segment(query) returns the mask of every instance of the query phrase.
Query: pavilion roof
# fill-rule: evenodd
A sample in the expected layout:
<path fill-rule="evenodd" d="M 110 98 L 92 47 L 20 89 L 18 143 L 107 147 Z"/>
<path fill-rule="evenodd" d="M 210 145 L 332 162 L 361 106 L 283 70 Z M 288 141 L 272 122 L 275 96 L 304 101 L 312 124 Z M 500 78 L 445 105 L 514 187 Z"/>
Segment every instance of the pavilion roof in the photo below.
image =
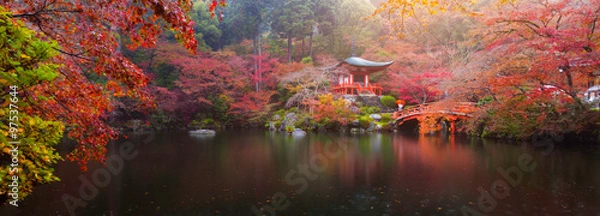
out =
<path fill-rule="evenodd" d="M 394 61 L 382 62 L 377 62 L 364 59 L 363 59 L 359 57 L 354 57 L 354 56 L 346 59 L 342 62 L 340 64 L 346 63 L 353 66 L 360 67 L 386 67 L 394 63 Z"/>
<path fill-rule="evenodd" d="M 363 59 L 359 57 L 355 57 L 353 56 L 348 58 L 334 66 L 335 67 L 340 67 L 346 65 L 348 65 L 354 68 L 349 71 L 351 74 L 360 75 L 369 74 L 374 72 L 381 71 L 385 69 L 389 66 L 394 63 L 394 61 L 382 62 L 377 62 Z"/>

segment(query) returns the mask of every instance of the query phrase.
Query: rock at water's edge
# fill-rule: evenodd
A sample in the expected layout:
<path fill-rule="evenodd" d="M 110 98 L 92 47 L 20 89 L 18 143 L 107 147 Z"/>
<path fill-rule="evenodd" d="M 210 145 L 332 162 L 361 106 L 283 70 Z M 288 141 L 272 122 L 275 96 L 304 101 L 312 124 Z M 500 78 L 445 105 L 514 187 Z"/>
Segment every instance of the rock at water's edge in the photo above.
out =
<path fill-rule="evenodd" d="M 216 132 L 214 130 L 200 129 L 198 130 L 189 131 L 189 134 L 192 135 L 206 135 L 211 136 L 216 134 Z"/>

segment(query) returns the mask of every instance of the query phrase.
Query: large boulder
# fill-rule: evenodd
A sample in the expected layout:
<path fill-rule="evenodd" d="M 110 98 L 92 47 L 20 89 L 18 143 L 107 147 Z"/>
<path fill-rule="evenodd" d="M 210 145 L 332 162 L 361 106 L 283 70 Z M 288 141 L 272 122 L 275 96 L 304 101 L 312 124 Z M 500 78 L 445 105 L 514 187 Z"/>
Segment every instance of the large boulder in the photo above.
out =
<path fill-rule="evenodd" d="M 304 131 L 300 129 L 295 129 L 292 133 L 293 136 L 296 137 L 301 137 L 306 135 L 307 133 Z"/>
<path fill-rule="evenodd" d="M 376 124 L 373 122 L 371 122 L 369 126 L 366 130 L 368 132 L 372 132 L 376 130 Z"/>
<path fill-rule="evenodd" d="M 371 114 L 370 116 L 373 120 L 377 121 L 381 120 L 382 116 L 379 114 Z"/>
<path fill-rule="evenodd" d="M 288 113 L 287 113 L 282 121 L 282 123 L 279 129 L 281 130 L 279 131 L 285 131 L 287 127 L 292 127 L 294 126 L 297 119 L 296 114 L 292 112 Z"/>
<path fill-rule="evenodd" d="M 277 121 L 282 118 L 281 117 L 281 116 L 277 114 L 276 113 L 273 117 L 272 115 L 272 120 Z"/>
<path fill-rule="evenodd" d="M 353 121 L 352 120 L 351 125 L 353 127 L 359 127 L 360 125 L 360 123 L 358 119 L 357 119 Z"/>
<path fill-rule="evenodd" d="M 270 121 L 269 124 L 269 130 L 273 131 L 276 130 L 275 126 L 275 122 L 274 121 Z"/>
<path fill-rule="evenodd" d="M 364 133 L 365 131 L 364 129 L 360 128 L 353 128 L 349 131 L 352 133 Z"/>
<path fill-rule="evenodd" d="M 291 113 L 287 113 L 285 117 L 285 120 L 291 121 L 295 121 L 296 119 L 296 114 L 293 112 L 289 112 Z"/>

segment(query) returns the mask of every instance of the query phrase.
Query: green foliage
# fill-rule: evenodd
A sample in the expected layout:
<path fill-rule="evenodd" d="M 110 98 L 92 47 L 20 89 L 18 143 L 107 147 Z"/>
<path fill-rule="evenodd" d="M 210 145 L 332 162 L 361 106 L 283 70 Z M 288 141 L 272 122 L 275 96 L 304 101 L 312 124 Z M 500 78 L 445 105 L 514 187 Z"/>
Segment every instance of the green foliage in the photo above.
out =
<path fill-rule="evenodd" d="M 366 129 L 370 127 L 371 123 L 372 121 L 373 123 L 373 119 L 369 117 L 371 116 L 366 115 L 360 116 L 358 120 L 359 120 L 359 125 L 361 128 Z"/>
<path fill-rule="evenodd" d="M 314 126 L 315 121 L 310 114 L 311 113 L 305 112 L 298 112 L 296 115 L 296 120 L 294 126 L 297 128 L 299 128 L 307 130 L 311 130 L 315 129 Z"/>
<path fill-rule="evenodd" d="M 271 56 L 279 57 L 284 56 L 285 52 L 285 51 L 282 47 L 286 46 L 285 45 L 285 43 L 283 41 L 279 40 L 277 35 L 275 34 L 269 34 L 268 38 L 268 43 L 269 47 L 268 52 L 269 52 Z"/>
<path fill-rule="evenodd" d="M 305 56 L 307 57 L 304 57 L 301 59 L 301 63 L 309 65 L 312 65 L 313 63 L 313 61 L 311 57 L 309 56 Z"/>
<path fill-rule="evenodd" d="M 400 93 L 397 91 L 390 91 L 389 95 L 395 98 L 399 98 L 400 97 Z"/>
<path fill-rule="evenodd" d="M 387 95 L 385 96 L 383 96 L 380 100 L 383 105 L 390 108 L 395 108 L 397 107 L 396 100 L 393 96 Z"/>
<path fill-rule="evenodd" d="M 287 0 L 279 2 L 278 10 L 274 11 L 272 15 L 274 18 L 271 26 L 275 32 L 280 33 L 280 36 L 285 37 L 291 36 L 292 37 L 304 36 L 309 34 L 312 29 L 312 25 L 316 23 L 314 15 L 312 8 L 313 4 L 311 1 L 299 0 Z"/>
<path fill-rule="evenodd" d="M 154 67 L 153 67 L 151 71 L 156 75 L 155 83 L 157 86 L 164 87 L 168 89 L 174 88 L 174 84 L 176 80 L 177 80 L 179 76 L 179 72 L 177 68 L 170 64 L 168 64 L 164 62 L 160 62 Z"/>
<path fill-rule="evenodd" d="M 388 113 L 385 113 L 381 114 L 381 116 L 382 117 L 380 121 L 380 122 L 385 123 L 392 121 L 392 114 Z"/>
<path fill-rule="evenodd" d="M 288 62 L 291 62 L 294 50 L 293 48 L 292 39 L 295 38 L 305 37 L 311 33 L 313 27 L 316 23 L 316 17 L 314 16 L 313 5 L 314 5 L 312 1 L 298 0 L 287 0 L 283 1 L 277 1 L 275 7 L 278 8 L 271 13 L 273 18 L 271 24 L 272 31 L 282 37 L 287 38 L 288 45 L 287 43 Z"/>
<path fill-rule="evenodd" d="M 54 49 L 58 48 L 56 41 L 46 42 L 40 40 L 35 37 L 36 33 L 26 28 L 22 22 L 13 23 L 9 17 L 10 13 L 5 12 L 1 12 L 0 17 L 0 47 L 2 54 L 0 57 L 0 77 L 2 84 L 6 83 L 17 84 L 22 88 L 38 84 L 45 81 L 50 81 L 57 77 L 58 73 L 57 70 L 59 66 L 45 61 L 58 53 Z M 5 10 L 0 7 L 0 12 Z"/>
<path fill-rule="evenodd" d="M 297 108 L 295 107 L 288 109 L 280 109 L 274 112 L 271 116 L 279 116 L 279 118 L 277 119 L 269 119 L 266 123 L 266 127 L 269 127 L 269 122 L 271 121 L 275 122 L 274 123 L 275 128 L 279 129 L 280 128 L 287 113 L 295 113 L 297 116 L 299 112 Z"/>
<path fill-rule="evenodd" d="M 380 50 L 375 53 L 379 56 L 380 56 L 388 58 L 392 58 L 393 56 L 392 54 L 384 50 Z"/>
<path fill-rule="evenodd" d="M 291 133 L 294 131 L 295 131 L 295 126 L 289 125 L 285 127 L 286 131 L 286 132 Z"/>
<path fill-rule="evenodd" d="M 379 113 L 381 112 L 380 108 L 375 106 L 362 106 L 364 107 L 360 107 L 360 110 L 361 114 L 366 115 L 374 114 Z"/>
<path fill-rule="evenodd" d="M 482 98 L 478 101 L 477 105 L 480 106 L 494 102 L 493 101 L 493 97 L 491 96 L 487 96 L 483 98 Z"/>
<path fill-rule="evenodd" d="M 217 96 L 217 97 L 210 95 L 206 98 L 211 101 L 212 105 L 204 110 L 196 116 L 196 119 L 202 119 L 195 122 L 194 126 L 204 128 L 219 127 L 223 125 L 228 125 L 234 121 L 236 117 L 235 115 L 230 115 L 229 113 L 230 105 L 232 101 L 231 97 L 224 94 Z"/>
<path fill-rule="evenodd" d="M 321 3 L 319 4 L 331 5 L 324 8 L 333 8 L 332 12 L 319 12 L 317 16 L 328 13 L 333 14 L 332 19 L 327 20 L 325 25 L 321 28 L 323 21 L 319 21 L 319 30 L 323 30 L 323 35 L 315 38 L 315 50 L 319 52 L 329 53 L 340 59 L 347 58 L 351 53 L 351 41 L 354 37 L 355 45 L 355 54 L 359 56 L 364 52 L 366 46 L 374 46 L 379 35 L 381 25 L 377 25 L 377 20 L 367 20 L 362 19 L 371 15 L 375 9 L 372 3 L 368 0 L 346 0 L 342 1 L 326 0 L 321 1 L 331 3 Z"/>
<path fill-rule="evenodd" d="M 225 13 L 226 14 L 223 27 L 224 34 L 234 42 L 239 42 L 245 39 L 250 40 L 254 40 L 258 38 L 260 33 L 258 32 L 264 32 L 265 24 L 269 14 L 269 10 L 272 10 L 274 1 L 238 1 L 234 4 L 232 4 L 226 8 Z"/>
<path fill-rule="evenodd" d="M 203 118 L 205 119 L 197 120 L 192 120 L 192 122 L 190 124 L 191 127 L 196 128 L 201 128 L 199 129 L 206 128 L 212 128 L 221 126 L 213 119 L 211 118 Z"/>
<path fill-rule="evenodd" d="M 228 124 L 232 122 L 234 118 L 234 116 L 229 115 L 228 110 L 229 112 L 230 106 L 230 101 L 232 101 L 232 99 L 228 96 L 224 94 L 222 94 L 215 98 L 209 97 L 213 104 L 211 111 L 214 115 L 214 119 L 215 118 L 222 124 Z"/>
<path fill-rule="evenodd" d="M 151 119 L 150 117 L 151 124 L 154 129 L 160 130 L 170 128 L 176 128 L 180 126 L 180 122 L 179 122 L 167 113 L 164 111 L 159 109 L 151 114 Z"/>
<path fill-rule="evenodd" d="M 6 136 L 0 136 L 0 161 L 1 165 L 0 174 L 0 181 L 7 183 L 0 185 L 0 191 L 9 191 L 8 182 L 12 182 L 13 175 L 18 176 L 19 192 L 19 199 L 23 199 L 31 193 L 36 185 L 49 183 L 59 181 L 59 178 L 55 176 L 53 166 L 63 158 L 56 152 L 54 147 L 58 144 L 63 135 L 64 127 L 60 122 L 54 121 L 46 121 L 36 116 L 31 116 L 21 113 L 18 116 L 20 124 L 18 135 L 20 143 L 18 146 L 18 171 L 11 170 L 12 152 L 8 152 L 16 145 L 7 143 L 10 141 L 15 141 Z M 5 121 L 0 122 L 0 134 L 8 134 L 9 128 Z M 5 116 L 10 111 L 7 108 L 0 110 L 0 115 Z M 9 194 L 0 193 L 8 198 Z M 5 200 L 1 197 L 0 200 Z"/>
<path fill-rule="evenodd" d="M 9 89 L 9 86 L 17 86 L 19 94 L 14 97 L 6 92 L 0 93 L 0 116 L 4 117 L 0 120 L 0 183 L 0 201 L 13 198 L 6 192 L 12 190 L 7 186 L 13 182 L 13 175 L 18 176 L 19 200 L 21 200 L 32 192 L 34 186 L 60 180 L 54 175 L 52 166 L 62 159 L 53 147 L 59 142 L 63 135 L 64 127 L 60 122 L 52 121 L 46 121 L 35 115 L 29 115 L 25 111 L 32 106 L 30 99 L 23 93 L 39 85 L 51 81 L 57 77 L 59 65 L 49 63 L 49 59 L 56 55 L 56 41 L 44 42 L 37 38 L 35 32 L 27 28 L 21 21 L 11 19 L 10 13 L 0 6 L 0 72 L 0 89 Z M 18 131 L 14 134 L 18 136 L 15 140 L 9 132 L 11 121 L 18 124 Z M 17 151 L 18 169 L 12 169 L 11 163 Z M 21 141 L 15 153 L 10 151 L 15 144 L 10 144 L 9 141 Z M 44 97 L 38 97 L 36 103 L 46 103 L 51 99 Z M 8 109 L 11 103 L 17 105 L 19 109 Z"/>
<path fill-rule="evenodd" d="M 193 10 L 191 11 L 190 16 L 195 23 L 195 37 L 201 50 L 211 50 L 209 49 L 217 50 L 218 48 L 220 38 L 222 35 L 222 31 L 218 27 L 219 21 L 215 18 L 211 18 L 211 14 L 208 10 L 207 4 L 202 1 L 196 1 L 193 6 Z"/>
<path fill-rule="evenodd" d="M 215 121 L 211 118 L 205 118 L 207 119 L 203 119 L 201 122 L 201 124 L 205 127 L 206 127 L 210 126 L 215 125 Z"/>

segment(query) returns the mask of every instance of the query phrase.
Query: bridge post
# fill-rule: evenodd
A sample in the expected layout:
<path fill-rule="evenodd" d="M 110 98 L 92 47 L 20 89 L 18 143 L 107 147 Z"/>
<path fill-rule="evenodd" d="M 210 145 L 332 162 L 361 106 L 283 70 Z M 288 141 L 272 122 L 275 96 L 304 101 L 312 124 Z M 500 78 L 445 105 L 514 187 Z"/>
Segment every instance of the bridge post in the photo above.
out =
<path fill-rule="evenodd" d="M 455 132 L 455 122 L 456 121 L 452 120 L 450 122 L 450 130 L 453 135 Z"/>

